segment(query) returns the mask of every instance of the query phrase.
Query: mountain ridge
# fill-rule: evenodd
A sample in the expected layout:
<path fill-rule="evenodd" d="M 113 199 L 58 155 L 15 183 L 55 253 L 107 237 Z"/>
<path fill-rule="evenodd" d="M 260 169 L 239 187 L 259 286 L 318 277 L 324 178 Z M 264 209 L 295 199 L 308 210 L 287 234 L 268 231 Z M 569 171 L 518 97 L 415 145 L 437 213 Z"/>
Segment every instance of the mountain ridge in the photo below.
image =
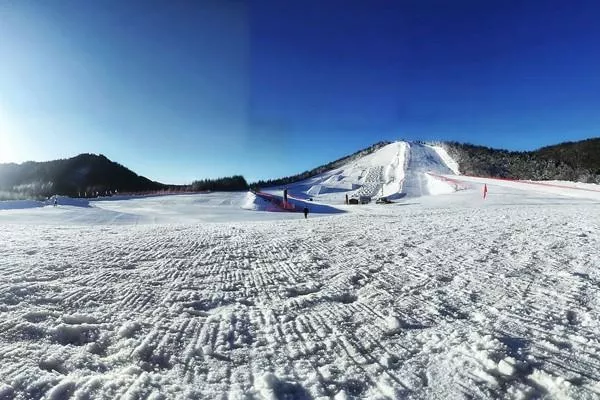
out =
<path fill-rule="evenodd" d="M 83 153 L 71 158 L 40 162 L 30 161 L 18 164 L 14 163 L 0 164 L 0 199 L 33 198 L 47 197 L 57 194 L 80 197 L 119 192 L 143 192 L 167 190 L 184 191 L 213 190 L 245 190 L 248 186 L 241 175 L 214 180 L 198 180 L 189 185 L 171 185 L 151 180 L 100 154 Z M 460 172 L 467 175 L 533 180 L 564 180 L 591 183 L 600 183 L 600 137 L 573 142 L 565 142 L 531 151 L 512 151 L 452 141 L 414 141 L 414 143 L 440 145 L 458 163 Z M 277 187 L 308 179 L 370 154 L 393 142 L 389 141 L 380 141 L 374 144 L 331 162 L 291 176 L 258 181 L 249 185 L 254 188 Z"/>

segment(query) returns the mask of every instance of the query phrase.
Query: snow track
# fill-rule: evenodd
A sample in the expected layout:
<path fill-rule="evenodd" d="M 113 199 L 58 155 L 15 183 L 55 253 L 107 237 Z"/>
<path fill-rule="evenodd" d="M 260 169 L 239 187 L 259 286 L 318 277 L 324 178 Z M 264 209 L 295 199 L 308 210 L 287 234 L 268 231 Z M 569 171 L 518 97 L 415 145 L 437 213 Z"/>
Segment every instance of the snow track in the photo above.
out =
<path fill-rule="evenodd" d="M 597 399 L 600 395 L 600 272 L 598 256 L 599 240 L 599 204 L 568 199 L 566 204 L 439 208 L 405 206 L 365 207 L 354 213 L 305 220 L 194 224 L 100 226 L 12 225 L 0 233 L 0 398 L 219 398 L 311 398 L 341 396 L 379 398 L 532 398 L 543 397 Z"/>
<path fill-rule="evenodd" d="M 441 175 L 448 175 L 453 174 L 452 170 L 448 167 L 440 157 L 437 151 L 432 147 L 416 143 L 411 143 L 408 152 L 408 161 L 405 174 L 405 179 L 402 188 L 402 193 L 408 197 L 419 197 L 431 194 L 428 188 L 428 178 L 426 173 L 431 172 Z"/>

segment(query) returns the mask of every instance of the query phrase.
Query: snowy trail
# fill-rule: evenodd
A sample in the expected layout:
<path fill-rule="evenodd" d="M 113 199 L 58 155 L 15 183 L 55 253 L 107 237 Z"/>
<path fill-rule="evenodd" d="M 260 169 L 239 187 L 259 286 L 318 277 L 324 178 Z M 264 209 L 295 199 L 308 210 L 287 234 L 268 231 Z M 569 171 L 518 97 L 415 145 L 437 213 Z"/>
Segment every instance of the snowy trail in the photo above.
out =
<path fill-rule="evenodd" d="M 308 220 L 175 223 L 181 217 L 172 204 L 195 208 L 184 198 L 162 199 L 170 223 L 135 225 L 58 225 L 55 220 L 41 224 L 7 225 L 0 232 L 0 398 L 179 398 L 295 398 L 344 397 L 431 399 L 464 398 L 564 398 L 595 399 L 600 397 L 600 260 L 600 204 L 592 200 L 522 191 L 504 186 L 483 202 L 475 191 L 419 199 L 419 203 L 357 207 L 355 212 Z M 140 203 L 119 204 L 120 212 L 133 214 Z"/>
<path fill-rule="evenodd" d="M 432 172 L 441 175 L 448 175 L 453 173 L 451 169 L 447 167 L 436 151 L 432 147 L 416 143 L 411 143 L 409 147 L 407 168 L 404 182 L 402 186 L 402 193 L 408 197 L 419 197 L 429 195 L 427 172 Z"/>

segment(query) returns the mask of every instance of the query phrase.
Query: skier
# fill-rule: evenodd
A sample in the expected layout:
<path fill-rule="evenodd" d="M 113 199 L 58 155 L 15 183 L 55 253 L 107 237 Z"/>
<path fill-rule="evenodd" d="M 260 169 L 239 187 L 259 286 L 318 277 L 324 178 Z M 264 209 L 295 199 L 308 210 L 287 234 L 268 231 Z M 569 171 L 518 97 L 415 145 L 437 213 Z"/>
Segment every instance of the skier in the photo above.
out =
<path fill-rule="evenodd" d="M 306 207 L 304 207 L 303 211 L 305 218 L 306 220 L 309 212 L 309 209 Z"/>
<path fill-rule="evenodd" d="M 58 196 L 54 196 L 54 204 L 53 202 L 54 207 L 57 207 L 58 202 L 57 197 Z"/>

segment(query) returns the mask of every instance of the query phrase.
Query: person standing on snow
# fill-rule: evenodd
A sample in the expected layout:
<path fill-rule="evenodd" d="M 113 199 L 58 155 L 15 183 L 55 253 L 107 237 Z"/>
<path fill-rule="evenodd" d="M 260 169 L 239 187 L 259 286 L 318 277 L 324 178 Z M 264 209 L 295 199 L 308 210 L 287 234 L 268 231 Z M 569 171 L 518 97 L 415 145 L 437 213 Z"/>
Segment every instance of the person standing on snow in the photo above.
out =
<path fill-rule="evenodd" d="M 306 207 L 304 207 L 303 211 L 305 218 L 306 220 L 309 212 L 309 209 Z"/>

